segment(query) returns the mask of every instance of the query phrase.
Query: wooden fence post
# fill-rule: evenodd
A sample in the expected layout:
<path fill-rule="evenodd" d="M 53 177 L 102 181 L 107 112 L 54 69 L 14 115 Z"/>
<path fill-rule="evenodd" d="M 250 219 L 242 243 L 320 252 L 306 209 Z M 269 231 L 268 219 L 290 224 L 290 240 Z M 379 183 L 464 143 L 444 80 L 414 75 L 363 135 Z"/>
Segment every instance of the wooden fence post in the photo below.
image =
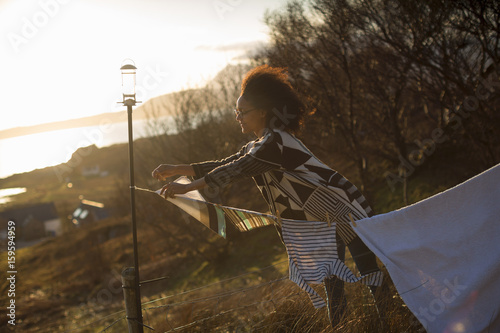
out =
<path fill-rule="evenodd" d="M 124 297 L 128 327 L 128 333 L 142 333 L 143 329 L 142 325 L 138 321 L 140 311 L 143 309 L 137 309 L 136 295 L 135 284 L 135 271 L 134 267 L 127 267 L 122 272 L 122 285 Z"/>

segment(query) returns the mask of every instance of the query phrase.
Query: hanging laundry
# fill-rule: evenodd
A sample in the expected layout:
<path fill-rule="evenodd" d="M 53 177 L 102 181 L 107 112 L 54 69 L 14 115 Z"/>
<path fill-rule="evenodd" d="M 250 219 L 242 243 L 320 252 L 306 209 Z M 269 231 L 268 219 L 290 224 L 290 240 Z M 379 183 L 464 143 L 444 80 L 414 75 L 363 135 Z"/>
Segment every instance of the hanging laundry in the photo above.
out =
<path fill-rule="evenodd" d="M 269 225 L 276 224 L 281 226 L 284 242 L 287 250 L 289 262 L 289 278 L 301 288 L 308 293 L 314 306 L 318 308 L 326 305 L 323 299 L 309 284 L 321 284 L 325 278 L 334 275 L 347 282 L 360 282 L 367 285 L 381 286 L 383 274 L 380 270 L 363 276 L 356 276 L 342 261 L 338 259 L 336 237 L 337 223 L 329 222 L 282 219 L 274 215 L 219 205 L 207 202 L 198 191 L 191 191 L 184 194 L 166 199 L 184 211 L 210 229 L 221 236 L 226 238 L 226 221 L 232 223 L 238 230 L 242 232 Z M 187 177 L 183 176 L 175 180 L 176 183 L 187 184 L 191 181 Z M 160 190 L 155 192 L 160 195 Z"/>
<path fill-rule="evenodd" d="M 211 230 L 223 237 L 226 238 L 226 220 L 229 220 L 240 232 L 248 231 L 260 227 L 270 225 L 277 223 L 275 217 L 271 215 L 219 205 L 207 202 L 198 191 L 191 191 L 181 195 L 177 195 L 173 198 L 169 197 L 167 200 L 180 208 Z M 175 180 L 176 183 L 187 184 L 191 182 L 187 177 L 181 176 Z M 161 189 L 156 191 L 159 196 Z"/>
<path fill-rule="evenodd" d="M 500 164 L 455 187 L 402 209 L 356 221 L 354 229 L 364 242 L 385 265 L 401 297 L 429 333 L 438 332 L 500 332 Z"/>

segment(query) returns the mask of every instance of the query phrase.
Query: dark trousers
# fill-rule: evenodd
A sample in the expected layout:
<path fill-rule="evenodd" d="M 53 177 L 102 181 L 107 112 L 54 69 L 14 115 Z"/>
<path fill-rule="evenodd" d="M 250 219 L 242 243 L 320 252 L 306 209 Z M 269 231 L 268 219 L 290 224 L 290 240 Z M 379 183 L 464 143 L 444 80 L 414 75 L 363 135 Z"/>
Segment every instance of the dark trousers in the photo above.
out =
<path fill-rule="evenodd" d="M 324 279 L 324 284 L 327 297 L 328 315 L 333 328 L 336 324 L 340 321 L 346 310 L 347 304 L 344 292 L 344 282 L 335 276 Z M 359 237 L 355 237 L 347 246 L 360 273 L 363 275 L 378 271 L 380 270 L 377 264 L 375 255 L 362 241 Z M 337 234 L 338 256 L 339 260 L 345 261 L 345 245 L 343 241 Z M 377 293 L 377 287 L 370 286 L 371 291 L 375 298 L 379 313 L 383 310 L 380 308 L 378 299 L 381 297 L 380 292 Z"/>

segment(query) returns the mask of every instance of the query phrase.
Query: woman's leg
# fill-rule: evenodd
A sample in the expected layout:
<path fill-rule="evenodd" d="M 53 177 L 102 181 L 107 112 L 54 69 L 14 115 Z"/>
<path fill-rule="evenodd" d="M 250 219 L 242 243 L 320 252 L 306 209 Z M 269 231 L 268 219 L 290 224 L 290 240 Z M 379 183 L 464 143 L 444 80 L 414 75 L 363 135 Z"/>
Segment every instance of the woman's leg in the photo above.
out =
<path fill-rule="evenodd" d="M 339 323 L 346 310 L 347 304 L 344 292 L 344 282 L 335 276 L 331 276 L 324 279 L 324 285 L 327 298 L 327 306 L 329 319 L 331 324 L 332 328 L 338 323 Z M 337 245 L 338 259 L 344 262 L 345 258 L 345 245 L 341 239 L 337 235 Z"/>
<path fill-rule="evenodd" d="M 380 270 L 377 264 L 375 255 L 362 241 L 359 237 L 355 237 L 347 246 L 352 256 L 354 261 L 360 272 L 363 275 L 378 271 Z"/>
<path fill-rule="evenodd" d="M 365 275 L 373 272 L 380 271 L 380 269 L 377 264 L 375 255 L 362 241 L 359 237 L 356 237 L 347 245 L 355 263 L 361 275 Z M 388 304 L 387 304 L 390 298 L 390 291 L 386 283 L 382 283 L 381 287 L 374 286 L 370 286 L 371 292 L 375 300 L 380 317 L 384 318 Z"/>

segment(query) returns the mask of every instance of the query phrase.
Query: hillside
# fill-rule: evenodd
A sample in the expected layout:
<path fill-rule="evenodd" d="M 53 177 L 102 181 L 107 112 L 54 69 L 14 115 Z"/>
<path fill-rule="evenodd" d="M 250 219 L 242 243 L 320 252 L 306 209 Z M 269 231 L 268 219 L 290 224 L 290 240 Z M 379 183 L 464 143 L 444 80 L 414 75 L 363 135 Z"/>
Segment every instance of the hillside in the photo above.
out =
<path fill-rule="evenodd" d="M 0 180 L 1 188 L 26 187 L 27 192 L 16 196 L 10 204 L 1 206 L 1 210 L 18 207 L 37 202 L 55 202 L 66 229 L 64 236 L 47 239 L 34 246 L 17 250 L 16 257 L 19 281 L 16 292 L 18 328 L 26 332 L 53 332 L 81 326 L 96 314 L 102 315 L 123 309 L 120 276 L 122 270 L 133 265 L 131 223 L 129 215 L 128 168 L 128 149 L 126 143 L 99 149 L 93 146 L 77 150 L 67 165 L 75 165 L 64 181 L 59 179 L 55 170 L 64 166 L 57 166 L 16 175 Z M 284 261 L 287 255 L 273 227 L 242 235 L 233 234 L 226 241 L 213 234 L 197 222 L 189 220 L 159 197 L 151 193 L 137 192 L 137 202 L 141 279 L 145 280 L 168 276 L 166 280 L 144 289 L 143 300 L 152 298 L 159 294 L 169 294 L 199 286 Z M 82 197 L 103 203 L 113 211 L 113 217 L 76 230 L 67 218 Z M 99 163 L 102 169 L 110 172 L 103 177 L 81 175 L 81 169 Z M 113 298 L 100 303 L 101 290 L 109 290 L 109 285 L 114 283 L 119 286 L 111 289 Z M 155 189 L 160 186 L 156 181 L 149 182 L 138 175 L 138 182 L 141 186 Z M 279 271 L 273 270 L 267 274 L 283 276 L 286 272 L 286 266 L 280 265 Z M 138 152 L 148 142 L 146 138 L 134 143 Z M 250 180 L 239 185 L 251 192 L 254 186 Z M 244 197 L 234 201 L 245 207 L 251 207 Z M 151 216 L 151 204 L 162 218 Z M 6 268 L 6 256 L 1 256 L 0 265 Z M 2 304 L 7 301 L 7 293 L 2 293 L 0 300 Z M 4 327 L 7 318 L 3 313 L 0 325 Z M 2 291 L 7 289 L 6 280 L 0 284 Z M 86 156 L 80 163 L 76 163 L 79 156 Z M 260 278 L 253 281 L 247 282 L 251 284 L 260 282 Z M 89 330 L 93 332 L 98 325 Z"/>
<path fill-rule="evenodd" d="M 310 304 L 306 295 L 287 280 L 278 280 L 287 275 L 286 252 L 273 227 L 264 228 L 243 234 L 231 230 L 227 240 L 218 237 L 194 220 L 185 218 L 180 211 L 153 194 L 137 191 L 139 250 L 141 280 L 166 278 L 143 288 L 143 302 L 153 302 L 161 307 L 147 310 L 149 324 L 158 329 L 168 330 L 170 325 L 183 325 L 205 317 L 201 327 L 222 325 L 220 316 L 213 318 L 206 312 L 224 298 L 224 306 L 220 305 L 220 311 L 227 314 L 224 325 L 229 322 L 245 328 L 268 324 L 270 330 L 282 321 L 300 323 L 306 327 L 315 327 L 320 331 L 328 327 L 324 311 L 316 311 Z M 80 196 L 102 202 L 114 212 L 112 218 L 78 229 L 71 228 L 67 219 L 67 232 L 62 236 L 48 239 L 34 246 L 17 251 L 19 285 L 16 293 L 18 326 L 25 332 L 54 332 L 77 328 L 92 323 L 86 328 L 77 331 L 94 332 L 104 328 L 122 315 L 123 301 L 120 285 L 120 271 L 133 265 L 131 226 L 129 214 L 128 167 L 127 145 L 121 144 L 99 149 L 92 146 L 74 153 L 74 159 L 83 154 L 87 157 L 74 167 L 69 175 L 72 187 L 59 180 L 53 167 L 14 176 L 0 180 L 1 187 L 27 187 L 27 192 L 17 196 L 11 206 L 21 206 L 28 203 L 54 201 L 63 219 L 68 215 L 79 201 Z M 229 187 L 225 192 L 225 202 L 238 207 L 265 211 L 265 206 L 253 183 L 250 179 Z M 431 174 L 422 171 L 419 177 L 411 179 L 412 198 L 426 197 L 445 188 L 443 179 L 433 178 Z M 382 212 L 398 205 L 397 195 L 387 190 L 387 186 L 380 186 L 377 198 L 377 209 Z M 161 185 L 149 178 L 149 165 L 137 170 L 139 186 L 155 189 Z M 98 163 L 109 172 L 105 177 L 85 177 L 80 174 L 81 169 Z M 349 290 L 355 298 L 354 309 L 367 302 L 366 290 L 356 285 Z M 151 139 L 139 139 L 134 146 L 139 152 L 145 149 Z M 254 317 L 247 317 L 241 304 L 261 304 L 250 308 Z M 404 323 L 408 313 L 399 311 L 394 314 L 395 321 Z M 204 302 L 194 301 L 197 307 L 190 310 L 183 304 L 201 298 L 210 298 Z M 250 287 L 254 290 L 237 293 L 238 297 L 224 294 L 226 290 L 245 290 Z M 164 321 L 167 304 L 173 304 L 169 324 Z M 122 332 L 125 328 L 125 321 L 121 320 L 110 332 Z M 258 272 L 227 282 L 217 282 L 249 272 Z M 356 325 L 378 325 L 369 320 L 362 323 L 358 319 Z M 184 294 L 188 290 L 214 284 L 210 287 Z M 108 315 L 112 316 L 97 323 L 92 322 Z M 7 289 L 5 280 L 1 285 L 2 291 Z M 371 318 L 373 314 L 370 309 L 365 315 Z M 6 316 L 2 315 L 1 325 L 5 324 Z M 5 302 L 6 294 L 2 292 L 1 301 Z M 5 255 L 0 264 L 5 267 Z M 448 184 L 457 180 L 447 179 Z"/>
<path fill-rule="evenodd" d="M 130 230 L 130 220 L 126 219 L 112 219 L 84 229 L 70 231 L 62 237 L 50 239 L 34 246 L 17 252 L 18 272 L 19 279 L 16 292 L 17 314 L 17 328 L 25 332 L 49 332 L 64 331 L 83 326 L 96 316 L 100 317 L 123 310 L 120 274 L 123 269 L 132 265 L 132 240 Z M 139 224 L 139 244 L 141 281 L 167 276 L 167 279 L 142 289 L 143 301 L 156 298 L 161 294 L 173 294 L 177 291 L 194 288 L 210 282 L 244 273 L 255 268 L 268 266 L 285 260 L 284 251 L 273 229 L 262 230 L 257 233 L 253 233 L 240 240 L 238 246 L 225 244 L 227 248 L 226 252 L 211 257 L 196 255 L 188 249 L 174 251 L 175 247 L 165 243 L 165 238 L 153 227 L 143 220 Z M 6 316 L 2 314 L 0 326 L 6 325 Z M 106 322 L 91 327 L 89 332 L 93 332 Z M 282 265 L 280 275 L 284 275 L 287 267 Z M 2 290 L 7 290 L 6 282 L 1 283 Z M 1 265 L 5 268 L 5 259 L 2 255 Z M 2 294 L 2 302 L 4 305 L 6 295 Z M 206 238 L 210 239 L 214 236 L 206 233 Z M 257 244 L 268 244 L 262 248 Z"/>

